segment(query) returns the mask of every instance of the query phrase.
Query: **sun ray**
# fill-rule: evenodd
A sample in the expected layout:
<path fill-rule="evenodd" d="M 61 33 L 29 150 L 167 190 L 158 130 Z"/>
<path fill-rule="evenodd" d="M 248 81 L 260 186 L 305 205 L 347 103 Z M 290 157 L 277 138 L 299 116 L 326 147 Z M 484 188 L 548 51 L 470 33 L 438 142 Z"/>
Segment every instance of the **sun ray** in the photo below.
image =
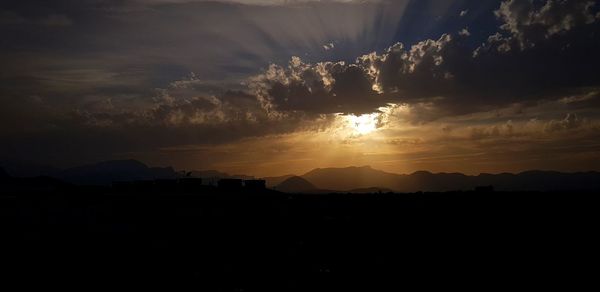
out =
<path fill-rule="evenodd" d="M 377 130 L 378 126 L 378 116 L 377 112 L 372 114 L 365 114 L 357 116 L 355 115 L 349 115 L 345 116 L 346 120 L 351 128 L 355 134 L 360 135 L 365 135 L 373 132 Z"/>

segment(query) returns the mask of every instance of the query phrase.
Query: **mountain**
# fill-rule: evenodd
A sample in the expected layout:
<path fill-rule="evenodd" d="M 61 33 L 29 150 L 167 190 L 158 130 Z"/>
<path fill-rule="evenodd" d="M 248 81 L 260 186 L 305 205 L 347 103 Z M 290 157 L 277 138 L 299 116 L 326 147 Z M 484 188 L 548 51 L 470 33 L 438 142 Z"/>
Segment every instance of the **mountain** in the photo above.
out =
<path fill-rule="evenodd" d="M 374 169 L 368 166 L 362 167 L 334 168 L 321 168 L 313 170 L 301 176 L 319 189 L 327 189 L 352 192 L 352 191 L 376 188 L 388 189 L 400 192 L 470 190 L 478 186 L 494 186 L 495 190 L 506 191 L 542 191 L 575 190 L 600 190 L 600 173 L 594 172 L 565 173 L 550 171 L 529 171 L 516 174 L 505 173 L 497 174 L 482 174 L 475 176 L 469 176 L 459 173 L 433 173 L 425 171 L 418 171 L 411 174 L 393 174 Z"/>
<path fill-rule="evenodd" d="M 551 171 L 543 171 L 536 170 L 532 171 L 528 171 L 517 174 L 513 174 L 505 173 L 496 175 L 492 174 L 480 174 L 476 180 L 482 184 L 493 185 L 498 189 L 503 190 L 593 190 L 600 190 L 600 172 L 588 172 L 566 173 Z"/>
<path fill-rule="evenodd" d="M 209 178 L 229 178 L 248 179 L 254 179 L 254 177 L 253 176 L 241 175 L 230 175 L 230 174 L 214 170 L 203 170 L 199 171 L 192 171 L 191 174 L 192 177 Z"/>
<path fill-rule="evenodd" d="M 242 179 L 246 180 L 251 179 L 256 179 L 252 176 L 242 175 L 233 175 L 215 170 L 199 170 L 201 171 L 195 170 L 197 171 L 191 171 L 191 176 L 193 177 L 202 178 L 204 184 L 212 185 L 216 185 L 220 179 Z"/>
<path fill-rule="evenodd" d="M 274 189 L 282 192 L 293 193 L 309 193 L 314 192 L 319 190 L 315 186 L 305 179 L 301 177 L 297 176 L 292 176 L 274 187 Z"/>
<path fill-rule="evenodd" d="M 396 174 L 374 169 L 369 166 L 360 167 L 332 168 L 317 168 L 301 176 L 289 175 L 265 178 L 268 187 L 287 192 L 307 192 L 314 193 L 337 192 L 367 193 L 395 191 L 400 192 L 471 190 L 479 186 L 493 186 L 495 190 L 504 191 L 600 191 L 600 172 L 588 172 L 566 173 L 534 170 L 515 174 L 508 173 L 492 174 L 483 173 L 475 176 L 466 175 L 459 173 L 433 173 L 426 171 L 418 171 L 411 174 Z M 150 180 L 157 179 L 174 179 L 180 176 L 172 167 L 150 167 L 136 160 L 115 160 L 81 166 L 63 170 L 54 167 L 24 162 L 0 161 L 0 178 L 49 177 L 62 180 L 69 183 L 83 185 L 109 185 L 113 182 L 118 181 Z M 202 177 L 204 182 L 215 185 L 220 178 L 254 179 L 254 177 L 245 175 L 233 175 L 213 170 L 191 172 L 192 177 Z"/>
<path fill-rule="evenodd" d="M 226 173 L 221 172 L 214 170 L 194 170 L 196 171 L 191 171 L 191 177 L 208 178 L 230 178 L 230 175 Z"/>
<path fill-rule="evenodd" d="M 463 190 L 470 190 L 482 184 L 472 180 L 467 176 L 460 173 L 436 173 L 436 174 L 426 171 L 418 171 L 408 175 L 399 175 L 398 185 L 394 189 L 404 192 L 425 191 L 440 191 Z"/>
<path fill-rule="evenodd" d="M 7 174 L 13 177 L 26 177 L 49 176 L 57 176 L 62 170 L 51 166 L 24 161 L 4 160 L 0 162 L 0 167 L 2 167 Z"/>
<path fill-rule="evenodd" d="M 46 191 L 57 190 L 62 189 L 63 190 L 71 186 L 62 180 L 53 177 L 45 176 L 19 177 L 12 177 L 0 166 L 0 194 L 6 191 L 9 193 L 12 191 Z"/>
<path fill-rule="evenodd" d="M 57 177 L 71 183 L 85 185 L 109 185 L 113 182 L 118 181 L 150 180 L 153 179 L 173 179 L 177 177 L 177 174 L 172 167 L 150 167 L 136 160 L 116 160 L 103 162 L 71 168 L 63 171 Z"/>
<path fill-rule="evenodd" d="M 399 185 L 398 184 L 399 175 L 388 173 L 374 169 L 369 166 L 365 166 L 361 167 L 335 168 L 317 168 L 301 176 L 312 183 L 318 188 L 323 189 L 329 189 L 341 191 L 348 191 L 356 189 L 361 189 L 365 188 L 378 187 L 393 189 L 397 189 Z"/>
<path fill-rule="evenodd" d="M 294 175 L 286 175 L 282 176 L 272 177 L 267 177 L 261 178 L 266 181 L 266 183 L 267 187 L 271 188 L 276 186 L 280 184 L 284 181 L 292 177 L 294 177 Z"/>
<path fill-rule="evenodd" d="M 150 167 L 136 160 L 113 160 L 70 168 L 62 170 L 54 167 L 27 162 L 19 161 L 1 161 L 0 165 L 10 177 L 21 178 L 46 177 L 63 180 L 70 183 L 84 185 L 109 185 L 115 181 L 151 180 L 152 179 L 174 179 L 178 175 L 172 167 Z"/>

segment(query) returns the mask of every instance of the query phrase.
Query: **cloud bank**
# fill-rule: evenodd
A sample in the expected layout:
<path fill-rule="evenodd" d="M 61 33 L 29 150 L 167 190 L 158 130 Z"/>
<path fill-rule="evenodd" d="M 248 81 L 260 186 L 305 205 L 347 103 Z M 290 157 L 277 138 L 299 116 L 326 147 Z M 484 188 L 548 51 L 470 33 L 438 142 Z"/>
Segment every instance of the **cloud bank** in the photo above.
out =
<path fill-rule="evenodd" d="M 507 0 L 485 5 L 475 1 L 395 1 L 328 1 L 220 3 L 197 1 L 123 1 L 86 1 L 70 6 L 64 1 L 29 6 L 11 0 L 1 8 L 0 18 L 7 41 L 1 47 L 5 69 L 0 75 L 1 149 L 5 156 L 58 161 L 71 154 L 74 160 L 97 160 L 112 156 L 149 153 L 186 145 L 228 145 L 241 141 L 301 133 L 334 133 L 340 126 L 340 115 L 384 114 L 385 118 L 377 127 L 386 133 L 385 145 L 409 145 L 400 141 L 418 141 L 449 145 L 443 150 L 428 148 L 423 152 L 451 152 L 450 140 L 464 149 L 503 139 L 538 145 L 536 138 L 560 142 L 544 146 L 549 152 L 571 139 L 592 146 L 597 135 L 600 77 L 596 69 L 600 67 L 600 7 L 593 1 L 545 1 Z M 405 36 L 407 24 L 424 37 Z M 359 143 L 352 135 L 339 140 L 348 145 Z M 423 138 L 413 127 L 422 129 L 431 138 Z M 428 12 L 432 21 L 420 18 Z"/>

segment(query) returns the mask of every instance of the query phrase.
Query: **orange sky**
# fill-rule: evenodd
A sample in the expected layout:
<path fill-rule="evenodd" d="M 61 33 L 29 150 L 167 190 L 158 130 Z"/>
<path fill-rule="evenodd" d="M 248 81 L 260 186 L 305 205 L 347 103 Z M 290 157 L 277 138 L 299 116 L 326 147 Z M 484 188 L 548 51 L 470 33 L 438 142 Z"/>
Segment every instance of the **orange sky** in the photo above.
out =
<path fill-rule="evenodd" d="M 159 157 L 137 153 L 137 158 L 159 165 L 171 165 L 185 170 L 215 169 L 234 174 L 244 174 L 258 176 L 275 176 L 287 174 L 302 174 L 316 168 L 370 165 L 374 168 L 395 173 L 410 173 L 420 170 L 428 170 L 434 172 L 462 172 L 466 174 L 517 172 L 534 169 L 555 169 L 558 164 L 566 171 L 583 171 L 595 168 L 600 155 L 597 149 L 598 145 L 593 139 L 599 128 L 598 123 L 588 122 L 575 129 L 550 129 L 550 124 L 565 123 L 564 119 L 552 120 L 540 120 L 521 115 L 518 122 L 511 119 L 511 109 L 467 115 L 425 124 L 413 124 L 402 118 L 409 115 L 410 107 L 393 105 L 381 110 L 385 112 L 367 115 L 357 123 L 357 118 L 340 115 L 325 128 L 309 129 L 288 134 L 249 138 L 227 144 L 214 146 L 193 145 L 163 148 Z M 487 117 L 498 121 L 485 125 L 475 123 Z"/>

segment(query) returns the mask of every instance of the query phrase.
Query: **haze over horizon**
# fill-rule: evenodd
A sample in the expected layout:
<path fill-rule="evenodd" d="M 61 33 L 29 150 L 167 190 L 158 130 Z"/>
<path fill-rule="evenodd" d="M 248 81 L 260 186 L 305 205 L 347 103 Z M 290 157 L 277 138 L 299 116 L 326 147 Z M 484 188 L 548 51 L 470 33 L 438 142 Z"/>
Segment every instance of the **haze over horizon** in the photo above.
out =
<path fill-rule="evenodd" d="M 283 172 L 264 175 L 258 175 L 254 173 L 234 172 L 229 172 L 219 169 L 201 168 L 195 169 L 191 168 L 185 169 L 179 168 L 164 164 L 150 164 L 134 159 L 124 159 L 122 160 L 114 160 L 100 161 L 65 167 L 58 167 L 47 164 L 39 164 L 29 161 L 7 160 L 0 161 L 0 169 L 15 177 L 28 177 L 45 176 L 49 174 L 64 171 L 70 171 L 81 168 L 95 168 L 103 165 L 107 166 L 106 171 L 114 170 L 119 171 L 119 166 L 140 166 L 151 169 L 163 169 L 182 177 L 188 173 L 192 173 L 192 177 L 203 177 L 207 178 L 211 175 L 221 175 L 224 177 L 232 177 L 264 179 L 294 176 L 299 176 L 301 177 L 316 171 L 324 171 L 367 170 L 383 174 L 402 175 L 412 175 L 421 173 L 442 174 L 458 174 L 468 176 L 511 174 L 515 175 L 530 172 L 553 172 L 565 174 L 590 173 L 590 172 L 599 173 L 595 170 L 581 171 L 559 171 L 552 169 L 528 169 L 516 172 L 487 172 L 467 173 L 455 171 L 440 171 L 438 172 L 425 169 L 420 169 L 409 172 L 400 172 L 388 171 L 368 165 L 328 166 L 310 168 L 304 171 L 293 173 Z"/>
<path fill-rule="evenodd" d="M 565 172 L 600 171 L 600 5 L 598 1 L 550 0 L 508 0 L 486 1 L 462 0 L 370 0 L 293 1 L 273 0 L 148 0 L 21 1 L 9 0 L 0 3 L 0 60 L 4 66 L 0 76 L 0 160 L 28 161 L 65 168 L 109 160 L 135 159 L 153 166 L 167 166 L 187 170 L 213 170 L 262 177 L 306 173 L 315 168 L 368 166 L 391 173 L 407 174 L 419 171 L 476 174 L 549 170 Z"/>

